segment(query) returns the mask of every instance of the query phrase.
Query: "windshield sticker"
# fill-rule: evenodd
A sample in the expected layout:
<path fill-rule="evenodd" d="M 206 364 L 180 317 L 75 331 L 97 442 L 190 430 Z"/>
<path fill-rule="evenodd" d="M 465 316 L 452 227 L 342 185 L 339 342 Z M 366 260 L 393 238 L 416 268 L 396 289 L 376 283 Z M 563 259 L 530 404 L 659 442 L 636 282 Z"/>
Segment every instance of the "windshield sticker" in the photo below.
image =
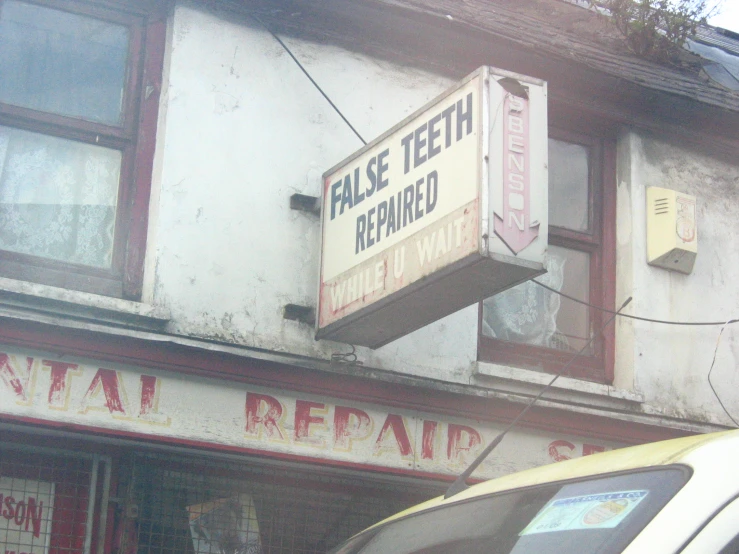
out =
<path fill-rule="evenodd" d="M 588 495 L 575 497 L 555 499 L 549 502 L 520 534 L 520 536 L 549 532 L 589 529 L 615 528 L 623 521 L 648 494 L 648 490 L 632 490 Z"/>

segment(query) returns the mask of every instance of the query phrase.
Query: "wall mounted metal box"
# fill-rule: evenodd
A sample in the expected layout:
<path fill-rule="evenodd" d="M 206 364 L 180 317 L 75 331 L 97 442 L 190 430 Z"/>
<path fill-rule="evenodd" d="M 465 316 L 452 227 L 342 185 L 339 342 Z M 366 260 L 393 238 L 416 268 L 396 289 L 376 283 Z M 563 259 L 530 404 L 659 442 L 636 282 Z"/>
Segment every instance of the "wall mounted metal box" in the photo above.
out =
<path fill-rule="evenodd" d="M 696 197 L 668 189 L 650 186 L 647 190 L 647 260 L 650 265 L 687 274 L 692 272 L 697 252 Z"/>
<path fill-rule="evenodd" d="M 322 241 L 316 337 L 376 348 L 471 304 L 543 273 L 548 236 L 547 121 L 546 82 L 489 67 L 482 67 L 347 159 L 325 173 L 322 203 Z"/>

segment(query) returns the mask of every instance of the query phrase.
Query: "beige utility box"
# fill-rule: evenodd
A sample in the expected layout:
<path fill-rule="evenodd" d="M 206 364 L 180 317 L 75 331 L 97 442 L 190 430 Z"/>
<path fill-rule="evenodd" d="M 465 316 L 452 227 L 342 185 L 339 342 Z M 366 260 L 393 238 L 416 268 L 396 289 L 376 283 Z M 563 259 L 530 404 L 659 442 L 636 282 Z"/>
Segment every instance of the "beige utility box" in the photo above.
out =
<path fill-rule="evenodd" d="M 651 265 L 687 274 L 692 272 L 697 252 L 696 197 L 668 189 L 650 186 L 647 190 L 647 261 Z"/>

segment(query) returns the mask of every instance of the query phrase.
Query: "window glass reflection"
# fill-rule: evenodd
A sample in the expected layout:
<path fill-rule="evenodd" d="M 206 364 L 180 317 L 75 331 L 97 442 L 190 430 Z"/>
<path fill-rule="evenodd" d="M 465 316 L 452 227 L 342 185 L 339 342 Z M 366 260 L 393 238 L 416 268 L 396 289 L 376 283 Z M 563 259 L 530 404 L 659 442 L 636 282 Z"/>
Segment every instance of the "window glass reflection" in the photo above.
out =
<path fill-rule="evenodd" d="M 549 224 L 578 231 L 589 231 L 589 153 L 587 148 L 581 145 L 550 139 L 548 143 L 549 151 Z"/>
<path fill-rule="evenodd" d="M 126 27 L 78 15 L 12 0 L 6 0 L 0 4 L 0 102 L 113 125 L 120 123 L 127 62 L 129 35 Z"/>

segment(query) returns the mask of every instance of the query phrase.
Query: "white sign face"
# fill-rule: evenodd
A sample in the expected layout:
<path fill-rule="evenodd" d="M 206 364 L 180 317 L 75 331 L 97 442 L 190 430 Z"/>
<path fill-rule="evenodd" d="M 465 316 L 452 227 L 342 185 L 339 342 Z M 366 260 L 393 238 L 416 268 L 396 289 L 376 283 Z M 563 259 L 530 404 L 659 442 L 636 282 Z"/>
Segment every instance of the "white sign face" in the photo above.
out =
<path fill-rule="evenodd" d="M 105 430 L 173 442 L 206 444 L 251 452 L 270 453 L 335 462 L 363 467 L 386 468 L 413 473 L 457 475 L 503 429 L 504 425 L 439 415 L 411 408 L 393 407 L 202 378 L 107 364 L 101 366 L 67 358 L 61 360 L 38 354 L 0 348 L 0 415 L 46 421 L 90 429 Z M 611 449 L 619 445 L 597 439 L 520 428 L 511 432 L 475 473 L 476 477 L 495 477 L 536 466 Z M 37 498 L 44 501 L 44 514 L 48 513 L 52 491 L 39 485 Z M 29 530 L 35 520 L 30 515 Z"/>
<path fill-rule="evenodd" d="M 375 302 L 478 250 L 478 197 L 481 183 L 480 144 L 482 77 L 478 74 L 373 145 L 324 176 L 322 255 L 318 324 L 320 328 Z"/>
<path fill-rule="evenodd" d="M 54 484 L 49 482 L 21 479 L 4 476 L 0 476 L 0 533 L 0 549 L 4 548 L 4 552 L 15 552 L 19 554 L 47 554 L 49 550 L 54 498 Z"/>
<path fill-rule="evenodd" d="M 544 272 L 543 260 L 547 244 L 547 132 L 546 84 L 542 81 L 484 67 L 324 175 L 321 264 L 316 337 L 376 348 L 456 311 Z"/>

